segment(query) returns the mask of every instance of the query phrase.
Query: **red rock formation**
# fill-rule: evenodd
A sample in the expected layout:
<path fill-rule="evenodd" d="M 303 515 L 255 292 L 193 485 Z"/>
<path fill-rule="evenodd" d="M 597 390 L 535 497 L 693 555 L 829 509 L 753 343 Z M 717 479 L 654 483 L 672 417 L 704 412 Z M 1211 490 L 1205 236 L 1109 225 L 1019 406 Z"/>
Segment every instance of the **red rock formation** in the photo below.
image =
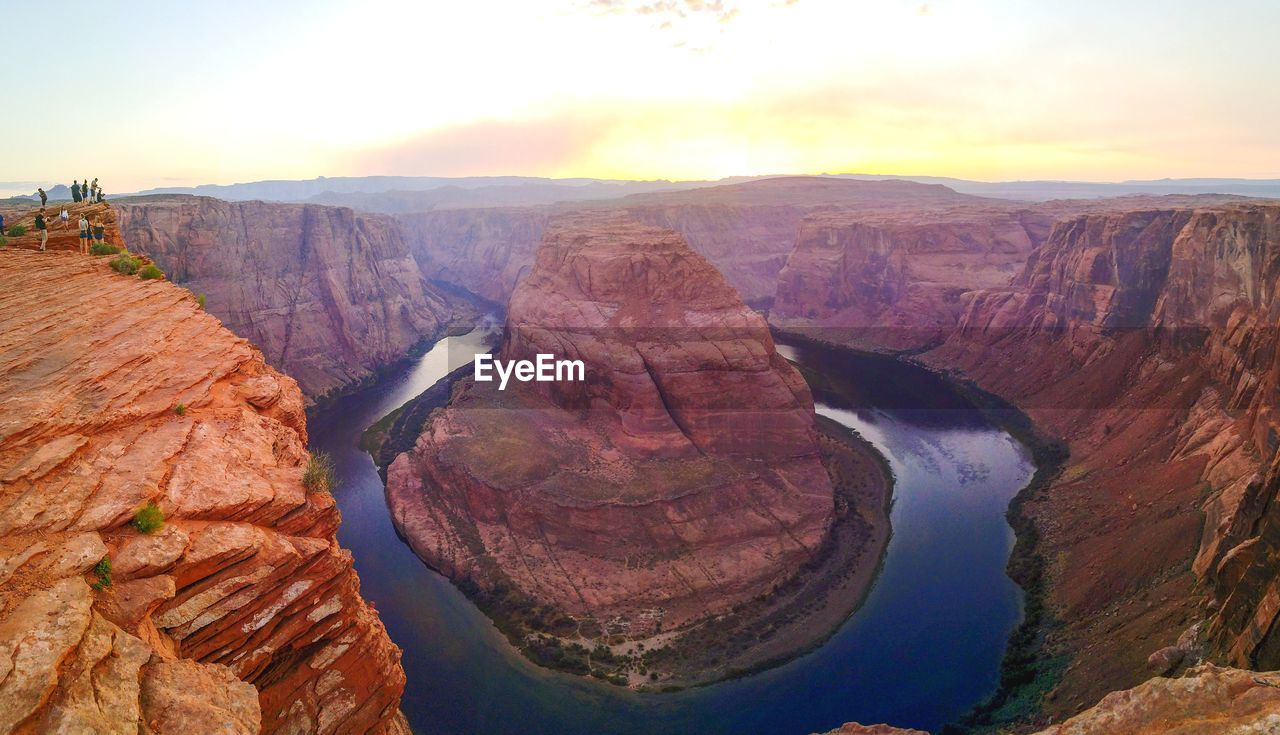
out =
<path fill-rule="evenodd" d="M 207 294 L 206 307 L 234 332 L 261 347 L 269 363 L 294 377 L 310 399 L 372 376 L 379 368 L 404 358 L 415 344 L 436 336 L 450 317 L 446 299 L 425 281 L 394 220 L 325 206 L 248 202 L 230 203 L 210 198 L 185 196 L 148 199 L 118 205 L 122 234 L 135 249 L 155 259 L 170 278 L 194 292 Z"/>
<path fill-rule="evenodd" d="M 1028 255 L 1047 235 L 1052 221 L 1050 216 L 1025 209 L 967 209 L 883 214 L 856 212 L 821 213 L 809 216 L 800 224 L 795 246 L 778 278 L 777 292 L 770 319 L 784 328 L 806 331 L 817 329 L 823 338 L 870 349 L 916 349 L 939 341 L 956 326 L 961 310 L 961 295 L 970 290 L 1004 286 L 1020 272 Z"/>
<path fill-rule="evenodd" d="M 1109 690 L 1137 683 L 1152 651 L 1168 645 L 1199 617 L 1197 585 L 1211 585 L 1216 608 L 1204 627 L 1207 655 L 1238 665 L 1275 667 L 1269 633 L 1277 613 L 1270 599 L 1274 576 L 1269 506 L 1275 487 L 1259 477 L 1264 458 L 1274 455 L 1275 339 L 1270 323 L 1280 241 L 1280 206 L 1256 204 L 1190 209 L 1154 209 L 1082 216 L 1061 222 L 1010 287 L 968 294 L 959 332 L 923 359 L 933 365 L 959 370 L 1026 409 L 1039 426 L 1070 443 L 1071 462 L 1060 478 L 1022 507 L 1040 532 L 1040 556 L 1053 561 L 1046 569 L 1050 604 L 1065 624 L 1051 639 L 1051 649 L 1076 657 L 1047 708 L 1066 715 Z"/>
<path fill-rule="evenodd" d="M 350 556 L 334 539 L 339 517 L 331 496 L 304 488 L 302 474 L 307 458 L 302 396 L 293 380 L 265 366 L 260 353 L 197 306 L 190 293 L 165 283 L 114 274 L 103 259 L 69 254 L 2 251 L 0 260 L 0 630 L 0 731 L 137 732 L 408 732 L 397 705 L 404 683 L 398 650 L 361 596 Z M 154 501 L 167 517 L 162 530 L 147 536 L 129 525 L 136 510 Z M 113 582 L 105 586 L 102 559 L 110 559 Z"/>
<path fill-rule="evenodd" d="M 704 258 L 692 252 L 677 234 L 609 216 L 583 216 L 560 219 L 549 229 L 533 270 L 511 298 L 503 360 L 548 353 L 586 362 L 585 383 L 521 384 L 499 392 L 494 383 L 472 383 L 460 389 L 448 408 L 432 417 L 413 451 L 397 458 L 388 471 L 387 490 L 395 521 L 419 555 L 454 578 L 471 580 L 486 589 L 509 584 L 533 599 L 632 633 L 651 632 L 655 619 L 669 630 L 754 597 L 794 574 L 823 538 L 833 513 L 832 489 L 815 442 L 811 397 L 803 380 L 775 351 L 766 326 Z"/>
<path fill-rule="evenodd" d="M 901 181 L 861 181 L 812 177 L 786 177 L 682 191 L 635 195 L 603 203 L 575 203 L 543 208 L 506 208 L 451 210 L 399 215 L 423 272 L 467 289 L 491 301 L 505 303 L 517 282 L 531 267 L 548 215 L 583 210 L 622 210 L 637 221 L 679 232 L 693 249 L 711 261 L 749 303 L 772 298 L 778 274 L 793 248 L 797 224 L 809 213 L 832 208 L 870 212 L 931 209 L 966 204 L 974 207 L 990 200 L 959 194 L 945 187 Z"/>
<path fill-rule="evenodd" d="M 1212 735 L 1280 732 L 1280 672 L 1260 673 L 1205 665 L 1192 670 L 1182 678 L 1154 678 L 1132 689 L 1109 694 L 1095 706 L 1063 723 L 1042 731 L 1036 735 Z"/>

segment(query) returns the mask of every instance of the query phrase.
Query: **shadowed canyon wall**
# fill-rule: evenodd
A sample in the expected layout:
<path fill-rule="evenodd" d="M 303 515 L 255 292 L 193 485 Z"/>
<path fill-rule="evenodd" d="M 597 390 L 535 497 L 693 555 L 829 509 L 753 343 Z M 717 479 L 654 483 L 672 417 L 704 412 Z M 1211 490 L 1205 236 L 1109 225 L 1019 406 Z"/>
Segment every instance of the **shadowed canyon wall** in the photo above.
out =
<path fill-rule="evenodd" d="M 397 224 L 391 218 L 327 206 L 245 202 L 231 203 L 204 197 L 156 197 L 116 205 L 124 238 L 133 248 L 153 258 L 172 280 L 207 296 L 206 307 L 236 333 L 262 349 L 269 363 L 294 377 L 310 399 L 372 377 L 381 367 L 403 359 L 416 344 L 436 337 L 450 318 L 450 303 L 424 279 Z"/>
<path fill-rule="evenodd" d="M 295 382 L 264 364 L 261 354 L 198 307 L 189 291 L 112 272 L 102 258 L 8 250 L 0 253 L 0 686 L 0 731 L 304 733 L 408 732 L 397 705 L 405 682 L 398 651 L 361 595 L 350 555 L 334 540 L 339 518 L 332 496 L 302 483 L 307 456 L 303 399 Z M 163 528 L 143 534 L 129 522 L 148 501 L 164 513 Z"/>

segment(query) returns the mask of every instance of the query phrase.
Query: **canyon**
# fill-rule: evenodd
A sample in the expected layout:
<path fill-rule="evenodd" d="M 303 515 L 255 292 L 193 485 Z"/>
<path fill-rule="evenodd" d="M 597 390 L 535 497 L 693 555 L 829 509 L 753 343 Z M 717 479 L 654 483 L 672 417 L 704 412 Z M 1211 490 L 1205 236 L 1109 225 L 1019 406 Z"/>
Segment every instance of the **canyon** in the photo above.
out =
<path fill-rule="evenodd" d="M 886 481 L 860 445 L 819 434 L 806 381 L 775 350 L 767 326 L 705 258 L 693 252 L 680 235 L 610 212 L 558 216 L 548 225 L 535 264 L 511 296 L 500 360 L 509 361 L 549 354 L 586 364 L 586 381 L 511 384 L 503 393 L 492 383 L 459 381 L 445 407 L 427 417 L 412 449 L 393 460 L 386 471 L 387 498 L 397 527 L 422 559 L 486 600 L 502 595 L 501 608 L 533 607 L 529 629 L 543 636 L 541 645 L 560 648 L 602 636 L 643 641 L 650 646 L 640 670 L 650 669 L 654 681 L 669 682 L 679 675 L 659 666 L 660 650 L 679 630 L 734 610 L 786 584 L 822 549 L 837 515 L 828 464 L 838 461 L 873 500 L 850 521 L 860 525 L 853 555 L 873 567 L 887 538 Z M 624 667 L 629 684 L 648 683 Z"/>
<path fill-rule="evenodd" d="M 837 476 L 883 477 L 868 449 L 814 417 L 810 387 L 775 350 L 770 327 L 845 347 L 896 354 L 966 386 L 1035 451 L 1044 471 L 1009 511 L 1019 538 L 1009 572 L 1031 595 L 1027 625 L 1015 635 L 1001 693 L 965 727 L 1103 733 L 1111 726 L 1152 733 L 1176 716 L 1189 733 L 1275 722 L 1274 675 L 1242 670 L 1280 668 L 1277 490 L 1275 295 L 1280 204 L 1220 197 L 1156 197 L 1030 204 L 970 197 L 925 184 L 784 178 L 586 203 L 375 214 L 328 206 L 164 197 L 101 206 L 111 241 L 127 242 L 192 292 L 207 294 L 207 314 L 180 288 L 114 275 L 100 259 L 28 253 L 30 233 L 0 253 L 0 402 L 1 643 L 22 666 L 0 688 L 10 727 L 233 721 L 238 731 L 402 731 L 400 654 L 361 595 L 350 557 L 337 544 L 334 499 L 300 484 L 307 458 L 304 407 L 369 380 L 474 313 L 457 291 L 507 313 L 501 360 L 579 357 L 588 368 L 585 382 L 488 386 L 457 379 L 404 413 L 385 472 L 392 517 L 417 554 L 478 601 L 536 662 L 632 685 L 705 683 L 688 667 L 706 665 L 716 678 L 751 668 L 749 658 L 677 667 L 659 652 L 716 615 L 746 619 L 824 555 L 834 527 L 852 524 L 850 565 L 874 568 L 888 536 L 884 483 L 842 489 Z M 153 536 L 133 531 L 128 520 L 149 499 L 165 509 L 165 530 Z M 101 590 L 95 565 L 110 557 L 115 581 Z M 34 636 L 57 643 L 42 659 L 28 643 Z M 54 230 L 50 247 L 70 251 L 74 238 Z M 598 643 L 605 665 L 576 656 Z M 841 492 L 858 501 L 841 517 Z"/>
<path fill-rule="evenodd" d="M 156 196 L 115 204 L 122 236 L 133 249 L 155 260 L 171 280 L 207 297 L 206 307 L 233 331 L 261 348 L 268 363 L 296 379 L 309 401 L 374 378 L 382 369 L 404 359 L 415 347 L 440 337 L 456 314 L 466 314 L 466 306 L 447 297 L 423 277 L 397 224 L 389 218 L 336 207 L 256 202 L 226 202 L 206 197 Z"/>
<path fill-rule="evenodd" d="M 405 683 L 399 651 L 361 595 L 351 556 L 334 541 L 339 518 L 331 495 L 303 481 L 309 458 L 302 394 L 293 380 L 265 365 L 261 352 L 228 331 L 184 289 L 113 272 L 102 258 L 8 247 L 0 252 L 0 679 L 0 732 L 175 732 L 408 733 L 398 702 Z"/>
<path fill-rule="evenodd" d="M 603 202 L 576 202 L 540 207 L 505 207 L 454 209 L 397 214 L 424 274 L 454 284 L 498 305 L 505 304 L 519 279 L 531 269 L 548 217 L 588 209 L 620 211 L 637 221 L 679 232 L 694 250 L 710 260 L 748 303 L 767 302 L 773 295 L 777 276 L 794 246 L 796 227 L 807 214 L 834 208 L 871 212 L 924 211 L 996 201 L 957 193 L 942 186 L 900 181 L 865 181 L 803 177 L 784 177 L 680 191 L 638 194 Z"/>

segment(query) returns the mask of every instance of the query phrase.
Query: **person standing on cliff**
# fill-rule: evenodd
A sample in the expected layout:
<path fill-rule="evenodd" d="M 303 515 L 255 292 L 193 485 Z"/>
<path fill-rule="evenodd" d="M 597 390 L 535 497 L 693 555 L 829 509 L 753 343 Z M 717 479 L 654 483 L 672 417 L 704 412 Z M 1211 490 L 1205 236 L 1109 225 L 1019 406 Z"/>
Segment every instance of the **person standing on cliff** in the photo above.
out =
<path fill-rule="evenodd" d="M 82 255 L 88 255 L 90 251 L 90 239 L 91 237 L 90 224 L 87 216 L 82 213 L 78 223 L 79 227 L 79 237 Z"/>
<path fill-rule="evenodd" d="M 48 235 L 47 223 L 45 217 L 44 209 L 42 208 L 35 218 L 35 226 L 39 234 L 40 240 L 40 246 L 39 250 L 42 252 L 46 251 Z"/>
<path fill-rule="evenodd" d="M 41 208 L 43 209 L 47 204 L 47 195 L 43 188 L 38 187 L 37 191 L 41 202 Z"/>
<path fill-rule="evenodd" d="M 98 180 L 96 177 L 93 180 L 91 187 L 91 192 L 90 203 L 96 200 L 98 189 Z"/>
<path fill-rule="evenodd" d="M 73 203 L 80 203 L 82 200 L 82 196 L 80 186 L 77 180 L 73 180 L 73 185 L 71 188 Z"/>

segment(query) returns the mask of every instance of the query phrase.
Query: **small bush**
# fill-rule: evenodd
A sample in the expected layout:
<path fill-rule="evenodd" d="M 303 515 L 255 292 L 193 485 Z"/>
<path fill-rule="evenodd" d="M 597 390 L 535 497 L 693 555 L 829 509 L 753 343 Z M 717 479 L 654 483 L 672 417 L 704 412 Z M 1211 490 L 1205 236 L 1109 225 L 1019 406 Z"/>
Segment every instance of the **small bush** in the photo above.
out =
<path fill-rule="evenodd" d="M 4 247 L 8 245 L 8 242 L 6 237 L 2 235 L 0 235 L 0 248 Z"/>
<path fill-rule="evenodd" d="M 188 408 L 182 403 L 178 403 L 174 408 L 174 412 L 179 416 L 184 416 Z"/>
<path fill-rule="evenodd" d="M 92 571 L 97 579 L 92 584 L 93 589 L 100 591 L 111 586 L 112 582 L 111 571 L 112 573 L 112 565 L 109 557 L 103 557 L 94 567 Z"/>
<path fill-rule="evenodd" d="M 150 501 L 135 513 L 132 523 L 135 529 L 144 534 L 153 534 L 164 526 L 164 514 L 156 503 Z"/>
<path fill-rule="evenodd" d="M 19 237 L 25 235 L 27 231 L 25 226 L 16 224 L 9 227 L 7 234 L 12 237 Z"/>
<path fill-rule="evenodd" d="M 164 277 L 163 273 L 158 267 L 153 264 L 149 264 L 139 270 L 138 275 L 141 279 L 146 280 L 160 279 Z"/>
<path fill-rule="evenodd" d="M 336 484 L 336 478 L 331 459 L 327 453 L 317 452 L 311 456 L 307 463 L 303 476 L 303 483 L 306 488 L 315 492 L 332 492 Z"/>
<path fill-rule="evenodd" d="M 118 254 L 122 251 L 121 247 L 104 243 L 95 242 L 90 247 L 90 253 L 93 255 L 113 255 Z"/>
<path fill-rule="evenodd" d="M 206 299 L 206 294 L 202 293 L 195 296 L 196 302 L 201 309 L 205 309 Z"/>
<path fill-rule="evenodd" d="M 111 268 L 119 273 L 126 275 L 133 275 L 137 273 L 141 266 L 141 262 L 127 253 L 122 253 L 108 263 Z"/>

